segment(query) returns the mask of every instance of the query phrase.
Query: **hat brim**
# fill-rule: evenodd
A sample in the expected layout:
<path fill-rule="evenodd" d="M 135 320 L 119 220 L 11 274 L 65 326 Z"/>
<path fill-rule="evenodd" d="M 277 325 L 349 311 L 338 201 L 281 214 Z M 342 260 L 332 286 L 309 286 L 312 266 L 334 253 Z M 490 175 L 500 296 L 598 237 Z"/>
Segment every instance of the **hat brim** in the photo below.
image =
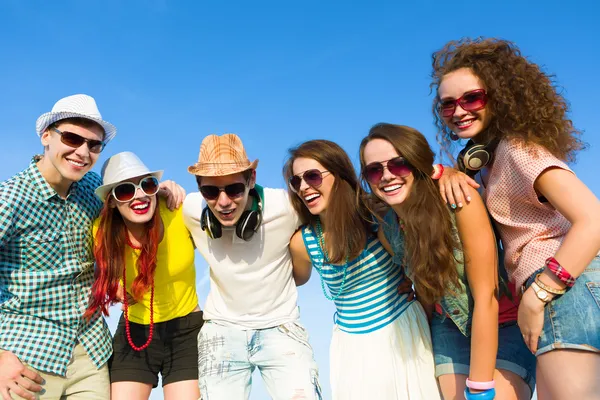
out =
<path fill-rule="evenodd" d="M 134 176 L 120 180 L 120 181 L 105 185 L 99 186 L 95 191 L 96 195 L 104 202 L 111 191 L 114 187 L 127 180 L 136 178 L 142 176 L 148 175 L 156 177 L 160 181 L 162 178 L 164 170 L 158 170 L 156 171 L 152 171 L 139 175 Z"/>
<path fill-rule="evenodd" d="M 244 166 L 235 166 L 223 164 L 214 164 L 208 165 L 201 163 L 197 163 L 193 165 L 188 167 L 188 172 L 194 175 L 199 176 L 211 177 L 220 176 L 225 176 L 243 172 L 252 169 L 256 169 L 258 164 L 258 158 L 248 165 Z"/>
<path fill-rule="evenodd" d="M 107 143 L 115 137 L 117 130 L 115 126 L 109 122 L 82 114 L 71 112 L 49 112 L 41 115 L 36 122 L 36 132 L 40 137 L 46 129 L 52 124 L 61 120 L 69 118 L 84 118 L 98 123 L 105 131 L 104 142 Z"/>

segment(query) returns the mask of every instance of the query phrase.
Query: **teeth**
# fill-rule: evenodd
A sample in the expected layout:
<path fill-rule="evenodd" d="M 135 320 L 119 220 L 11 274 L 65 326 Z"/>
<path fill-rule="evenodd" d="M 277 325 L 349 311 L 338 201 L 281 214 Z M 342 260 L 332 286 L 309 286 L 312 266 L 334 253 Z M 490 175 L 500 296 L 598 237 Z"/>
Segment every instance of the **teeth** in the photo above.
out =
<path fill-rule="evenodd" d="M 219 212 L 222 214 L 227 215 L 233 212 L 233 210 L 224 210 Z"/>
<path fill-rule="evenodd" d="M 137 204 L 132 207 L 133 209 L 138 210 L 146 209 L 149 205 L 149 203 L 145 203 L 141 204 Z"/>
<path fill-rule="evenodd" d="M 475 121 L 473 120 L 469 120 L 465 121 L 457 121 L 456 124 L 457 126 L 462 127 L 469 125 Z"/>
<path fill-rule="evenodd" d="M 315 193 L 313 194 L 312 194 L 308 196 L 304 197 L 305 201 L 309 201 L 314 199 L 320 196 L 319 194 Z"/>
<path fill-rule="evenodd" d="M 77 162 L 73 160 L 67 159 L 67 161 L 74 165 L 81 167 L 85 166 L 85 164 L 83 163 Z"/>
<path fill-rule="evenodd" d="M 386 192 L 390 192 L 401 188 L 403 185 L 398 184 L 396 185 L 388 186 L 383 188 L 383 191 Z"/>

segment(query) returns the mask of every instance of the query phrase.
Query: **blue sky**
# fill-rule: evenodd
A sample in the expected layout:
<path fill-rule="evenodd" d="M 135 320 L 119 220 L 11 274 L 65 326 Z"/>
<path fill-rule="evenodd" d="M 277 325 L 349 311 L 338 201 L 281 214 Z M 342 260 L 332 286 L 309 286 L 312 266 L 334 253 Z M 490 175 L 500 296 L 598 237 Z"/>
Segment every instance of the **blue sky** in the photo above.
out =
<path fill-rule="evenodd" d="M 573 170 L 600 196 L 597 161 L 600 147 L 598 113 L 598 70 L 599 6 L 592 1 L 529 1 L 477 2 L 455 1 L 400 2 L 362 1 L 245 2 L 171 1 L 80 1 L 42 2 L 6 0 L 0 2 L 0 91 L 0 120 L 4 145 L 0 146 L 0 180 L 6 179 L 27 166 L 31 156 L 42 149 L 34 128 L 36 118 L 62 97 L 80 92 L 95 96 L 104 117 L 118 127 L 117 137 L 106 149 L 96 169 L 111 155 L 124 150 L 134 151 L 152 168 L 165 169 L 165 178 L 177 181 L 189 192 L 195 190 L 195 182 L 185 169 L 197 159 L 200 142 L 206 134 L 233 132 L 241 135 L 250 158 L 259 158 L 258 182 L 269 187 L 284 187 L 281 170 L 288 148 L 308 139 L 323 138 L 339 142 L 356 162 L 359 142 L 373 124 L 383 121 L 413 126 L 425 134 L 435 149 L 429 86 L 430 54 L 449 40 L 467 36 L 497 36 L 517 42 L 524 54 L 556 75 L 572 107 L 572 118 L 591 147 L 581 154 Z M 333 307 L 322 294 L 317 274 L 299 291 L 301 315 L 311 335 L 326 397 L 330 399 L 328 363 Z M 197 257 L 198 292 L 202 306 L 208 292 L 206 263 Z M 255 378 L 252 399 L 269 398 L 260 379 Z M 108 323 L 114 326 L 119 315 L 116 308 Z M 160 392 L 154 391 L 152 399 L 162 399 Z"/>

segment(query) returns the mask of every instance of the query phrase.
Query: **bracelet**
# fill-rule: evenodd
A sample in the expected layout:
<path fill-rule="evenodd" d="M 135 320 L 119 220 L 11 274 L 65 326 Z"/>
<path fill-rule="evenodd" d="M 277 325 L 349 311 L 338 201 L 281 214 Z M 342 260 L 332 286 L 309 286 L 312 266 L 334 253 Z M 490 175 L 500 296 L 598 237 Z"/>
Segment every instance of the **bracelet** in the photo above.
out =
<path fill-rule="evenodd" d="M 466 400 L 491 400 L 495 399 L 495 395 L 496 393 L 494 388 L 486 390 L 486 391 L 478 393 L 471 393 L 468 388 L 465 388 L 464 392 L 464 396 Z"/>
<path fill-rule="evenodd" d="M 434 171 L 431 176 L 432 180 L 436 180 L 440 179 L 443 174 L 444 170 L 444 168 L 442 164 L 437 164 L 433 165 L 433 167 Z"/>
<path fill-rule="evenodd" d="M 485 382 L 483 382 L 471 381 L 468 377 L 466 380 L 466 386 L 471 389 L 480 390 L 486 390 L 495 388 L 495 381 L 493 380 Z"/>
<path fill-rule="evenodd" d="M 547 285 L 543 283 L 539 277 L 540 277 L 541 273 L 538 273 L 535 277 L 535 283 L 542 289 L 550 293 L 558 296 L 563 294 L 566 293 L 567 288 L 559 289 L 555 288 Z"/>
<path fill-rule="evenodd" d="M 569 288 L 573 287 L 575 283 L 575 278 L 563 267 L 560 264 L 554 257 L 551 257 L 546 260 L 546 267 L 555 275 Z"/>

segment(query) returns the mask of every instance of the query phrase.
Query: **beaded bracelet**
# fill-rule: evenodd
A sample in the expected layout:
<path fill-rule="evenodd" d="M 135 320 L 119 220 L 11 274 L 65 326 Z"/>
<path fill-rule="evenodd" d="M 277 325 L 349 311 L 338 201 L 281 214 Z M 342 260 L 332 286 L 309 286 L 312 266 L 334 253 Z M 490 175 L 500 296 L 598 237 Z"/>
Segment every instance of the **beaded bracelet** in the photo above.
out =
<path fill-rule="evenodd" d="M 432 180 L 436 180 L 440 179 L 443 174 L 444 170 L 444 168 L 442 164 L 435 164 L 434 166 L 433 164 L 434 171 L 431 176 Z"/>
<path fill-rule="evenodd" d="M 546 266 L 552 273 L 558 277 L 561 282 L 562 282 L 569 288 L 573 287 L 576 279 L 563 267 L 560 264 L 554 257 L 551 257 L 546 260 Z"/>

